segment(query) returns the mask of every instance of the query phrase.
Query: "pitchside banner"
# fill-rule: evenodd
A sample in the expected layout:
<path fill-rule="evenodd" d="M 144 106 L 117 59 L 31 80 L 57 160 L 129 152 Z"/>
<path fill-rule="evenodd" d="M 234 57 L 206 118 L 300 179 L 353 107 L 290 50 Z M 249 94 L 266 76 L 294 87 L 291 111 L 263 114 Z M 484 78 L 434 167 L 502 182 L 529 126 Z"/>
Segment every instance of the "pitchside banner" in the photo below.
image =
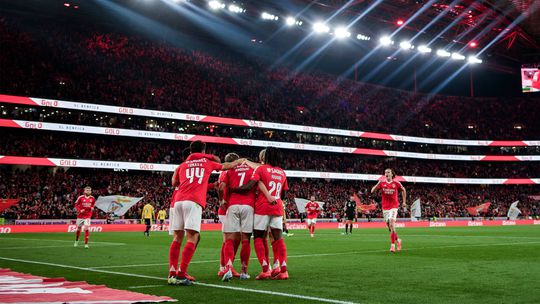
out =
<path fill-rule="evenodd" d="M 138 202 L 144 198 L 142 197 L 136 198 L 132 197 L 117 195 L 110 196 L 102 196 L 98 197 L 95 206 L 101 210 L 107 213 L 112 213 L 117 216 L 122 216 L 134 205 Z"/>

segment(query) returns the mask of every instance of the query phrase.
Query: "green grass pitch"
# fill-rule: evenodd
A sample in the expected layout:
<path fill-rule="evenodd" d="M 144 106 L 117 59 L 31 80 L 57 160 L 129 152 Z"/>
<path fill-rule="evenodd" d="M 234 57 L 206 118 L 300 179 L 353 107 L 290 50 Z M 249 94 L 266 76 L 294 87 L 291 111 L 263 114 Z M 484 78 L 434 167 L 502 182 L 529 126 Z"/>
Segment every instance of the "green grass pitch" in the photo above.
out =
<path fill-rule="evenodd" d="M 336 230 L 318 230 L 312 240 L 306 231 L 293 231 L 296 235 L 286 238 L 289 258 L 288 263 L 290 279 L 286 281 L 257 281 L 253 278 L 261 271 L 253 250 L 250 265 L 251 280 L 222 283 L 217 275 L 221 234 L 217 232 L 204 232 L 188 272 L 203 284 L 187 287 L 165 286 L 170 236 L 164 232 L 154 232 L 148 239 L 141 233 L 93 233 L 90 237 L 90 249 L 86 250 L 81 246 L 73 248 L 73 234 L 34 234 L 0 235 L 0 267 L 47 277 L 64 277 L 69 280 L 83 280 L 93 284 L 104 284 L 109 287 L 172 297 L 183 303 L 309 303 L 317 302 L 398 303 L 540 303 L 540 226 L 516 226 L 512 227 L 430 228 L 412 228 L 397 230 L 403 241 L 404 252 L 390 254 L 388 231 L 381 229 L 355 229 L 353 236 L 345 236 Z M 240 269 L 237 255 L 236 268 Z"/>

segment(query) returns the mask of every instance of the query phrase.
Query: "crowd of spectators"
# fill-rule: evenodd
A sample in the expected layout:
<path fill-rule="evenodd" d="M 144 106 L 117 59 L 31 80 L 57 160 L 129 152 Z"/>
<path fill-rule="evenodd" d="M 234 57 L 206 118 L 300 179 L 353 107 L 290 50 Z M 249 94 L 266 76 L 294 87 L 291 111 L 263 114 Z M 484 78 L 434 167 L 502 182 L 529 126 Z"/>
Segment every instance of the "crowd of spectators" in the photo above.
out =
<path fill-rule="evenodd" d="M 184 142 L 130 138 L 120 138 L 79 134 L 50 132 L 30 130 L 13 130 L 13 132 L 0 137 L 0 155 L 43 157 L 122 161 L 133 162 L 175 164 L 181 163 L 183 159 L 182 151 L 188 146 L 189 142 Z M 283 160 L 282 167 L 287 170 L 372 174 L 382 174 L 385 168 L 393 168 L 399 175 L 465 178 L 540 178 L 540 166 L 526 165 L 522 162 L 470 162 L 427 160 L 332 153 L 302 151 L 282 149 Z M 257 147 L 217 145 L 209 145 L 208 150 L 223 159 L 228 152 L 235 152 L 256 161 L 261 148 Z"/>
<path fill-rule="evenodd" d="M 48 122 L 66 124 L 104 127 L 109 128 L 117 128 L 186 134 L 207 135 L 212 136 L 285 142 L 358 148 L 365 148 L 426 153 L 456 154 L 503 155 L 521 155 L 540 154 L 540 146 L 516 146 L 512 147 L 476 146 L 442 145 L 414 143 L 363 138 L 277 130 L 213 124 L 199 122 L 152 118 L 129 115 L 119 115 L 80 111 L 49 109 L 9 105 L 0 105 L 0 118 L 32 121 L 33 122 Z"/>
<path fill-rule="evenodd" d="M 0 21 L 0 39 L 3 54 L 0 65 L 11 72 L 0 75 L 0 92 L 7 94 L 44 97 L 194 113 L 240 118 L 407 135 L 468 139 L 532 139 L 540 133 L 536 115 L 539 111 L 540 104 L 532 98 L 473 98 L 436 95 L 430 96 L 341 79 L 331 75 L 316 72 L 294 73 L 287 67 L 270 68 L 263 60 L 247 60 L 229 51 L 209 48 L 204 51 L 184 49 L 138 37 L 109 32 L 95 27 L 71 25 L 67 27 L 50 22 L 44 27 L 5 18 Z"/>
<path fill-rule="evenodd" d="M 149 202 L 154 204 L 157 210 L 162 209 L 167 210 L 172 192 L 170 184 L 171 173 L 124 172 L 87 169 L 58 169 L 42 168 L 16 169 L 10 166 L 1 166 L 0 173 L 1 182 L 0 187 L 1 198 L 21 198 L 19 203 L 3 212 L 0 216 L 9 219 L 63 219 L 76 217 L 74 202 L 88 184 L 92 187 L 94 196 L 119 194 L 135 197 L 145 197 L 142 201 L 127 212 L 125 219 L 139 218 L 144 204 Z M 421 199 L 425 218 L 468 217 L 466 208 L 488 202 L 493 203 L 485 217 L 505 216 L 510 203 L 519 200 L 523 216 L 532 216 L 538 213 L 538 202 L 531 197 L 538 196 L 538 190 L 530 186 L 477 186 L 453 185 L 437 186 L 422 184 L 404 184 L 407 189 L 409 206 L 416 199 Z M 300 218 L 304 216 L 299 212 L 294 199 L 315 196 L 317 200 L 326 202 L 319 217 L 339 219 L 343 218 L 343 206 L 353 193 L 357 194 L 363 204 L 377 204 L 377 209 L 369 214 L 370 217 L 382 217 L 378 195 L 369 195 L 369 190 L 375 183 L 354 181 L 335 181 L 289 178 L 290 189 L 286 198 L 286 209 L 288 218 Z M 218 200 L 215 191 L 210 190 L 207 199 L 207 206 L 203 213 L 203 219 L 217 219 Z M 106 214 L 96 209 L 93 218 L 105 218 Z M 403 217 L 409 216 L 409 209 L 399 210 Z"/>
<path fill-rule="evenodd" d="M 262 60 L 247 60 L 230 51 L 209 48 L 204 50 L 184 49 L 148 39 L 111 32 L 93 26 L 72 24 L 68 27 L 51 21 L 43 26 L 6 17 L 0 19 L 0 65 L 5 73 L 0 73 L 0 93 L 68 100 L 227 117 L 416 136 L 467 139 L 536 139 L 540 131 L 537 115 L 540 111 L 540 103 L 531 98 L 475 98 L 434 95 L 430 96 L 357 82 L 318 72 L 294 73 L 286 66 L 272 68 Z M 170 174 L 160 173 L 70 169 L 19 169 L 3 165 L 0 169 L 0 195 L 4 198 L 21 198 L 21 202 L 0 215 L 7 218 L 74 218 L 73 202 L 86 185 L 92 185 L 95 195 L 120 194 L 145 197 L 144 202 L 154 202 L 158 208 L 167 208 L 171 193 Z M 390 149 L 406 151 L 472 153 L 476 148 L 412 145 L 399 143 L 266 130 L 238 128 L 168 121 L 142 118 L 84 113 L 3 105 L 1 117 L 127 128 L 309 143 Z M 80 134 L 56 134 L 49 132 L 21 133 L 10 130 L 0 137 L 0 155 L 18 155 L 42 157 L 64 157 L 167 163 L 180 163 L 183 146 L 174 142 L 96 137 Z M 284 169 L 364 173 L 377 173 L 388 167 L 395 168 L 399 175 L 454 177 L 538 177 L 538 168 L 517 163 L 483 163 L 443 162 L 290 151 L 284 151 Z M 534 214 L 538 205 L 529 195 L 538 195 L 536 188 L 526 186 L 425 185 L 407 185 L 410 204 L 416 197 L 421 199 L 427 217 L 458 217 L 467 215 L 466 207 L 492 201 L 488 216 L 504 216 L 510 203 L 518 199 L 524 215 Z M 378 202 L 377 197 L 366 194 L 372 184 L 366 182 L 291 179 L 287 208 L 288 217 L 300 217 L 293 198 L 315 196 L 326 203 L 322 217 L 342 218 L 343 204 L 354 191 L 364 203 Z M 258 149 L 245 147 L 212 146 L 209 151 L 223 157 L 231 149 L 255 160 Z M 216 218 L 216 195 L 210 192 L 203 218 Z M 524 149 L 508 148 L 497 150 L 498 154 L 538 153 L 537 147 Z M 126 218 L 138 218 L 142 202 L 127 213 Z M 380 207 L 369 216 L 380 217 Z M 407 210 L 402 210 L 402 216 L 408 216 Z M 96 217 L 105 216 L 96 211 Z"/>

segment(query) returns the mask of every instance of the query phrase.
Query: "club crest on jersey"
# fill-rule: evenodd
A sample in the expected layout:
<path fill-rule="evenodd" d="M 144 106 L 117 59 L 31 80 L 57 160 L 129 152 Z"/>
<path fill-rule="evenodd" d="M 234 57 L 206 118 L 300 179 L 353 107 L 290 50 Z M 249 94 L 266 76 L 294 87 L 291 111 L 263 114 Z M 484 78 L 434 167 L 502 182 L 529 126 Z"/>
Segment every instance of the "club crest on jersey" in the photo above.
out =
<path fill-rule="evenodd" d="M 392 188 L 395 188 L 395 184 L 392 184 Z"/>

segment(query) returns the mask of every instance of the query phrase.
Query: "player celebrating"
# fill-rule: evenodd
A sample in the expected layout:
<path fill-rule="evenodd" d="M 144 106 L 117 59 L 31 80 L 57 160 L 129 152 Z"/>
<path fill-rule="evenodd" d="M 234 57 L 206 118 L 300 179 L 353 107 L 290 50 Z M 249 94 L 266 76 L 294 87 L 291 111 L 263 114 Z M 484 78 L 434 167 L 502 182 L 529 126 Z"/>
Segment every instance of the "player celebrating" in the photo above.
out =
<path fill-rule="evenodd" d="M 76 233 L 76 240 L 73 247 L 77 247 L 81 232 L 81 229 L 85 234 L 85 248 L 89 248 L 88 244 L 89 238 L 89 228 L 91 223 L 91 219 L 94 208 L 96 202 L 95 198 L 91 195 L 92 191 L 91 187 L 88 186 L 84 188 L 84 194 L 78 197 L 75 203 L 75 207 L 77 211 L 77 217 L 76 224 L 77 228 Z"/>
<path fill-rule="evenodd" d="M 262 165 L 248 161 L 246 163 L 255 170 L 249 182 L 239 188 L 232 189 L 233 193 L 237 190 L 244 191 L 250 191 L 256 183 L 259 189 L 255 205 L 254 228 L 254 244 L 257 257 L 262 267 L 262 272 L 255 278 L 258 280 L 267 279 L 288 280 L 287 263 L 287 255 L 285 243 L 282 237 L 283 221 L 283 203 L 281 199 L 285 194 L 288 189 L 288 185 L 285 172 L 279 166 L 281 158 L 278 149 L 273 147 L 269 147 L 261 154 L 264 161 Z M 274 271 L 270 270 L 265 251 L 264 241 L 266 240 L 266 232 L 269 227 L 273 238 L 272 248 L 274 256 Z"/>
<path fill-rule="evenodd" d="M 165 209 L 160 209 L 162 210 L 158 211 L 157 218 L 159 221 L 160 226 L 160 230 L 163 231 L 163 229 L 166 217 L 167 217 L 167 213 Z"/>
<path fill-rule="evenodd" d="M 353 195 L 352 197 L 351 195 L 349 200 L 345 205 L 345 214 L 346 218 L 345 225 L 345 234 L 348 235 L 349 233 L 352 234 L 353 224 L 353 220 L 357 220 L 357 209 L 356 211 L 357 206 L 356 201 L 355 202 Z"/>
<path fill-rule="evenodd" d="M 152 220 L 156 219 L 155 218 L 154 208 L 152 204 L 151 203 L 147 203 L 143 208 L 141 215 L 141 219 L 144 220 L 146 227 L 144 234 L 149 238 L 149 234 L 151 226 Z"/>
<path fill-rule="evenodd" d="M 307 223 L 308 229 L 312 238 L 314 237 L 315 226 L 317 219 L 318 216 L 321 210 L 319 205 L 315 200 L 315 196 L 311 196 L 311 200 L 306 204 L 305 208 L 307 215 Z"/>
<path fill-rule="evenodd" d="M 376 190 L 381 189 L 383 215 L 390 232 L 391 246 L 390 251 L 395 253 L 395 243 L 397 240 L 397 250 L 400 251 L 402 243 L 401 239 L 399 239 L 395 229 L 395 223 L 399 206 L 398 195 L 398 191 L 401 190 L 402 192 L 403 207 L 406 208 L 406 191 L 400 182 L 394 180 L 395 174 L 392 169 L 385 169 L 385 180 L 381 182 L 380 180 L 371 190 L 373 194 Z"/>
<path fill-rule="evenodd" d="M 250 277 L 247 271 L 251 250 L 250 243 L 251 235 L 253 231 L 254 211 L 256 194 L 254 188 L 244 193 L 230 193 L 228 200 L 228 208 L 224 224 L 224 231 L 227 237 L 225 248 L 226 273 L 223 276 L 223 281 L 229 281 L 234 275 L 232 265 L 240 240 L 242 243 L 242 247 L 240 255 L 242 270 L 240 275 L 240 279 L 249 279 Z M 225 172 L 223 183 L 225 187 L 236 188 L 240 187 L 247 182 L 249 178 L 253 175 L 254 170 L 246 164 L 241 164 L 230 170 Z M 225 159 L 228 163 L 240 158 L 236 153 L 229 153 Z"/>
<path fill-rule="evenodd" d="M 199 240 L 202 214 L 202 210 L 206 205 L 206 195 L 208 187 L 208 181 L 212 171 L 228 170 L 245 161 L 244 159 L 240 159 L 232 163 L 225 163 L 221 164 L 214 161 L 217 158 L 211 155 L 205 154 L 206 144 L 201 141 L 193 141 L 190 146 L 190 155 L 175 171 L 172 178 L 172 187 L 178 187 L 169 213 L 170 223 L 169 229 L 173 237 L 169 253 L 169 271 L 168 284 L 173 285 L 191 285 L 194 278 L 187 274 L 188 267 L 194 253 Z M 178 268 L 179 262 L 180 248 L 185 235 L 186 241 L 182 254 L 181 264 Z"/>

